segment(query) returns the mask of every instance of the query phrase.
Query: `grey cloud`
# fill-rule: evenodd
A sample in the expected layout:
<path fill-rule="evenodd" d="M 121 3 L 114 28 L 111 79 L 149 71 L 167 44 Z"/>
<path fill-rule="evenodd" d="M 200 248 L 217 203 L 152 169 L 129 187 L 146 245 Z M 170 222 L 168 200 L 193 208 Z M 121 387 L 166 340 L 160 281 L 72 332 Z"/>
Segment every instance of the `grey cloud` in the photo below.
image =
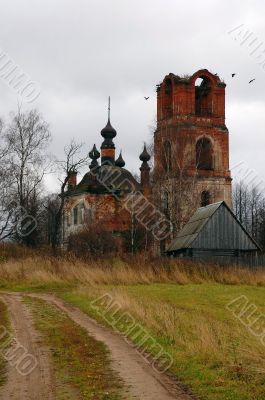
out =
<path fill-rule="evenodd" d="M 95 142 L 99 148 L 101 141 L 100 131 L 106 123 L 107 96 L 112 95 L 112 122 L 118 133 L 115 143 L 118 151 L 122 147 L 127 167 L 135 171 L 139 168 L 139 155 L 143 142 L 150 139 L 149 125 L 153 124 L 156 108 L 155 86 L 169 71 L 178 74 L 193 73 L 200 68 L 206 68 L 219 74 L 227 83 L 227 125 L 230 130 L 231 163 L 239 159 L 245 159 L 263 175 L 262 165 L 259 159 L 263 154 L 265 139 L 263 130 L 265 116 L 264 107 L 265 72 L 249 54 L 249 50 L 234 40 L 227 32 L 242 23 L 265 44 L 265 29 L 263 21 L 265 6 L 261 1 L 238 1 L 205 0 L 200 2 L 173 0 L 134 0 L 23 0 L 1 1 L 0 47 L 10 55 L 31 78 L 41 85 L 41 95 L 33 105 L 39 108 L 50 125 L 54 139 L 51 150 L 58 156 L 62 156 L 63 148 L 73 136 L 84 143 L 88 151 Z M 0 80 L 0 114 L 6 118 L 9 111 L 16 108 L 17 95 Z M 256 81 L 250 86 L 247 81 L 254 77 Z M 146 95 L 151 97 L 147 103 L 142 97 Z M 231 79 L 231 72 L 237 72 L 236 78 Z M 56 185 L 51 177 L 48 184 Z"/>

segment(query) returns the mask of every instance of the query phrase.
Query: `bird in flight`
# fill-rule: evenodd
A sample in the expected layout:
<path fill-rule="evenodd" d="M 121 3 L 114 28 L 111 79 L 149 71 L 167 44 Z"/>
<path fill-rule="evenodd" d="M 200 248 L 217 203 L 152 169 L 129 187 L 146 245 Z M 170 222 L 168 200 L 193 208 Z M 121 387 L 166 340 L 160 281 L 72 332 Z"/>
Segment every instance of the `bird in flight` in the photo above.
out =
<path fill-rule="evenodd" d="M 253 82 L 254 80 L 255 82 L 255 78 L 251 80 L 250 79 L 249 84 Z"/>
<path fill-rule="evenodd" d="M 144 99 L 147 100 L 149 99 L 149 97 L 145 97 L 144 95 Z"/>
<path fill-rule="evenodd" d="M 232 79 L 236 74 L 237 73 L 232 73 Z"/>

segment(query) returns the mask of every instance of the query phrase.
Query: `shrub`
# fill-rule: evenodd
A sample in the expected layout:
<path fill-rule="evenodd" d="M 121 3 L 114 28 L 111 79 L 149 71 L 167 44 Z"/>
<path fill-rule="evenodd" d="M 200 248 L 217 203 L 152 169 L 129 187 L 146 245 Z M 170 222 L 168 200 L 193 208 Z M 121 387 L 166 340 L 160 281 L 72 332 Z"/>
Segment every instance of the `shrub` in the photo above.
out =
<path fill-rule="evenodd" d="M 77 257 L 85 258 L 94 257 L 99 257 L 106 256 L 115 255 L 121 251 L 121 242 L 120 238 L 114 236 L 111 232 L 102 230 L 100 226 L 95 224 L 86 227 L 86 228 L 76 233 L 71 234 L 68 241 L 68 250 Z"/>

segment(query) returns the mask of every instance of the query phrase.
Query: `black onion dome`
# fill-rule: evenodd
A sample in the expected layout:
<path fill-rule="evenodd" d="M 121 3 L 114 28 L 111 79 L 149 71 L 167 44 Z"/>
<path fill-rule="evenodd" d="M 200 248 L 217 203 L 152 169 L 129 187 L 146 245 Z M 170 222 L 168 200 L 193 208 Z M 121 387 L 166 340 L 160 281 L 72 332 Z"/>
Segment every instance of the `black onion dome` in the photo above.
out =
<path fill-rule="evenodd" d="M 100 154 L 96 147 L 95 143 L 92 149 L 89 153 L 89 156 L 92 160 L 91 164 L 89 166 L 90 170 L 95 169 L 98 167 L 98 163 L 97 160 L 100 156 Z"/>
<path fill-rule="evenodd" d="M 147 162 L 149 161 L 151 157 L 147 151 L 146 146 L 144 143 L 144 147 L 143 151 L 139 157 L 139 159 L 143 162 Z"/>
<path fill-rule="evenodd" d="M 100 156 L 100 154 L 96 147 L 95 143 L 92 149 L 89 153 L 89 157 L 93 160 L 97 160 Z"/>
<path fill-rule="evenodd" d="M 110 122 L 110 120 L 109 118 L 107 124 L 101 131 L 101 135 L 102 135 L 104 139 L 112 139 L 116 136 L 117 132 L 116 131 L 112 126 Z"/>
<path fill-rule="evenodd" d="M 115 162 L 115 166 L 121 167 L 121 168 L 125 166 L 125 161 L 123 159 L 121 151 L 120 154 L 116 161 Z"/>

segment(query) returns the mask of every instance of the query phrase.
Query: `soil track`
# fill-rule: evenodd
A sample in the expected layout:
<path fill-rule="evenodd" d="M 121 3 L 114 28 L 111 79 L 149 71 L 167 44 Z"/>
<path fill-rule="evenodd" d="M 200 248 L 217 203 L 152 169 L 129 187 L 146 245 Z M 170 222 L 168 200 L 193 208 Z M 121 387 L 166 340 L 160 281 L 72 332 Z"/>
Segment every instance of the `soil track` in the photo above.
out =
<path fill-rule="evenodd" d="M 49 354 L 49 350 L 42 345 L 41 338 L 34 328 L 32 319 L 27 308 L 22 302 L 22 297 L 18 294 L 1 294 L 1 298 L 7 305 L 13 331 L 14 339 L 7 355 L 10 361 L 8 364 L 7 377 L 7 382 L 0 391 L 0 400 L 54 400 L 54 389 L 52 375 L 52 371 Z M 20 355 L 31 355 L 26 359 L 29 360 L 28 368 L 26 368 L 26 362 L 20 361 Z M 17 347 L 18 345 L 23 347 Z"/>
<path fill-rule="evenodd" d="M 154 370 L 141 356 L 132 345 L 126 342 L 122 336 L 100 325 L 78 309 L 66 303 L 62 300 L 52 295 L 46 294 L 31 294 L 29 296 L 41 299 L 53 304 L 60 310 L 67 314 L 73 321 L 83 328 L 92 336 L 97 340 L 103 342 L 108 348 L 111 355 L 112 367 L 120 376 L 129 390 L 127 399 L 148 400 L 191 400 L 196 398 L 186 390 L 172 378 L 165 373 L 161 374 Z M 1 293 L 0 297 L 4 300 L 7 305 L 9 312 L 16 343 L 22 344 L 29 354 L 35 357 L 37 361 L 37 365 L 31 373 L 26 376 L 21 375 L 16 367 L 8 365 L 8 376 L 7 382 L 0 391 L 0 400 L 55 400 L 55 384 L 53 380 L 52 368 L 50 362 L 49 349 L 45 348 L 41 342 L 41 338 L 34 328 L 31 316 L 25 304 L 22 303 L 22 294 L 12 293 Z"/>
<path fill-rule="evenodd" d="M 75 322 L 84 329 L 97 340 L 103 342 L 107 346 L 111 353 L 112 365 L 113 369 L 119 373 L 125 384 L 129 386 L 130 390 L 130 398 L 141 400 L 170 400 L 174 399 L 181 400 L 191 400 L 196 398 L 190 394 L 166 374 L 161 374 L 155 371 L 141 356 L 131 345 L 126 342 L 122 336 L 100 325 L 78 309 L 66 303 L 62 300 L 51 295 L 46 294 L 40 295 L 30 295 L 39 298 L 55 305 L 64 312 Z"/>

